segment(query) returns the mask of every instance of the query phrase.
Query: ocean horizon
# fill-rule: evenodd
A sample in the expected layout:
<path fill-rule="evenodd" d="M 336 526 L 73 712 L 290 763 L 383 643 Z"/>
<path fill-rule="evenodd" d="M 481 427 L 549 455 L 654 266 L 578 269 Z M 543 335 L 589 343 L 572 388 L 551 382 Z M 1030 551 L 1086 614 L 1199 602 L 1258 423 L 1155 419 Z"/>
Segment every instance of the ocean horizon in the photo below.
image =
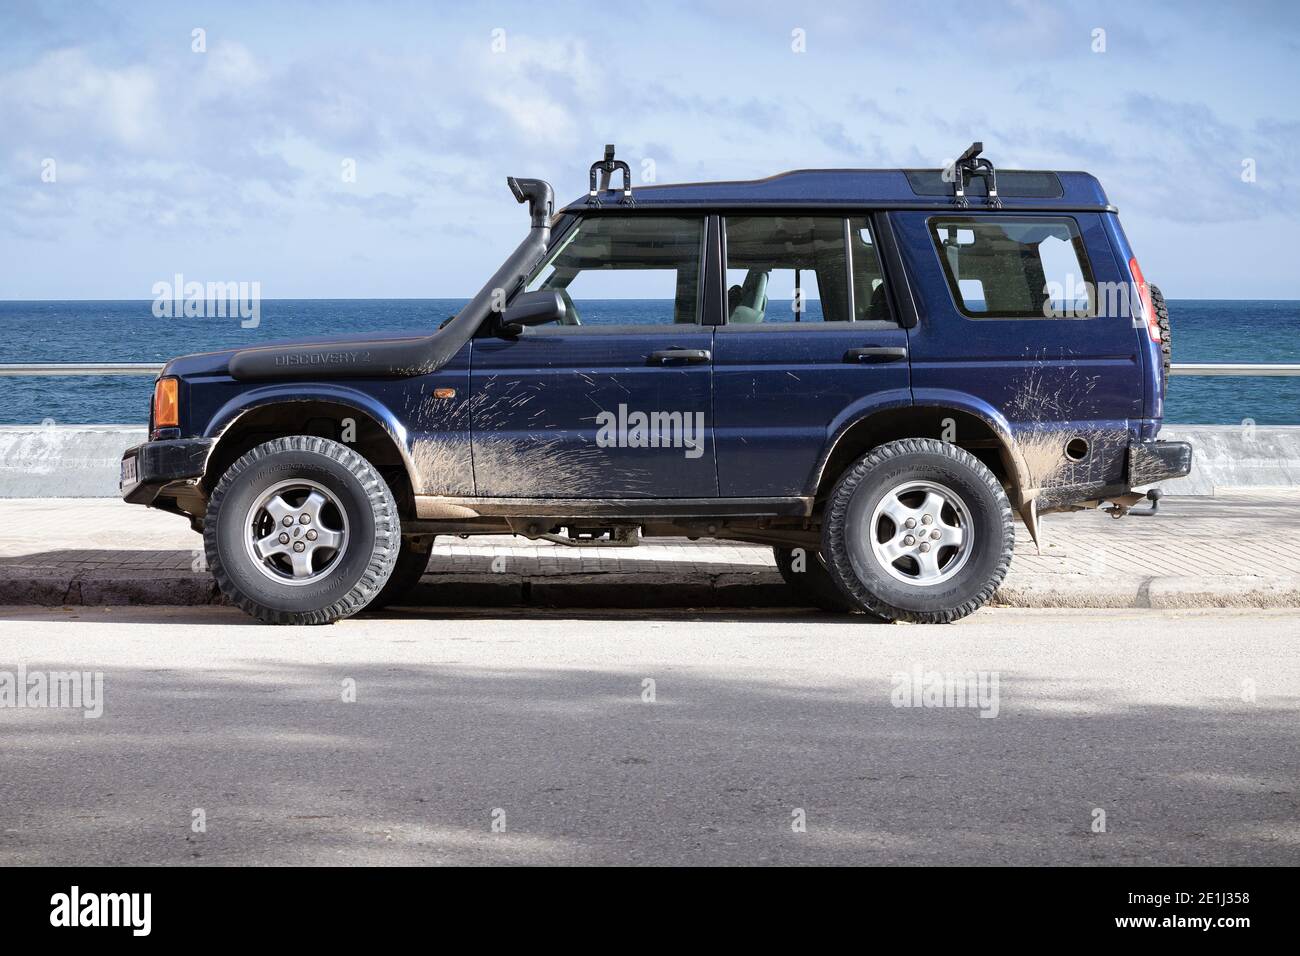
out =
<path fill-rule="evenodd" d="M 461 308 L 468 298 L 415 299 L 411 298 L 357 299 L 261 299 L 257 326 L 237 315 L 213 318 L 155 317 L 153 300 L 0 300 L 0 342 L 6 363 L 163 362 L 180 354 L 250 346 L 275 340 L 386 331 L 428 331 Z M 1300 300 L 1170 299 L 1174 361 L 1192 363 L 1300 363 Z M 148 377 L 0 377 L 0 424 L 145 424 L 151 388 Z M 1164 421 L 1174 424 L 1215 424 L 1300 425 L 1300 380 L 1284 377 L 1214 377 L 1182 376 L 1171 379 Z M 668 301 L 632 299 L 599 300 L 598 320 L 615 321 L 630 308 L 672 308 Z"/>

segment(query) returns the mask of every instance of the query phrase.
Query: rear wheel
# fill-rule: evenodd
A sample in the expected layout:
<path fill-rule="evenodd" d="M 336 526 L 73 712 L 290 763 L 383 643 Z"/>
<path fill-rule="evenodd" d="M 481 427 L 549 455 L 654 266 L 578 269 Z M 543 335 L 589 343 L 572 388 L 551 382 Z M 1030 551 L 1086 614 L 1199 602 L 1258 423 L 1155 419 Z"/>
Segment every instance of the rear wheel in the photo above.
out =
<path fill-rule="evenodd" d="M 829 500 L 823 525 L 823 550 L 829 572 L 839 586 L 860 608 L 888 619 L 925 623 L 949 623 L 978 609 L 992 597 L 1008 570 L 1014 544 L 1011 507 L 1001 484 L 985 465 L 961 448 L 935 439 L 907 439 L 884 444 L 864 456 L 841 476 Z"/>
<path fill-rule="evenodd" d="M 854 605 L 841 592 L 826 568 L 825 561 L 819 552 L 811 549 L 773 547 L 774 554 L 778 570 L 785 581 L 800 599 L 815 607 L 835 613 L 847 613 L 854 610 Z"/>
<path fill-rule="evenodd" d="M 278 624 L 326 624 L 358 612 L 378 594 L 389 577 L 397 557 L 400 538 L 399 514 L 392 491 L 368 461 L 346 446 L 322 437 L 294 436 L 269 441 L 252 449 L 228 468 L 212 492 L 204 522 L 206 559 L 223 593 L 231 602 L 263 622 Z"/>

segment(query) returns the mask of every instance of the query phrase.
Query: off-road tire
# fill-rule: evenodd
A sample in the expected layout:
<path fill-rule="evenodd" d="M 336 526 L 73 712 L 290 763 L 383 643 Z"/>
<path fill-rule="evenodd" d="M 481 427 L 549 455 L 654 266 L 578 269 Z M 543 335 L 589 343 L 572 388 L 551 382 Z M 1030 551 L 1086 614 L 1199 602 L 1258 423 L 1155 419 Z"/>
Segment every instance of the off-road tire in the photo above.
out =
<path fill-rule="evenodd" d="M 962 448 L 940 440 L 915 438 L 889 442 L 867 453 L 841 475 L 828 501 L 823 522 L 823 548 L 828 570 L 843 593 L 865 611 L 887 619 L 919 623 L 950 623 L 971 613 L 990 601 L 1008 570 L 1014 547 L 1014 530 L 1011 506 L 1000 482 L 984 464 Z M 897 580 L 872 553 L 867 533 L 875 507 L 894 488 L 910 481 L 940 482 L 960 496 L 971 514 L 972 549 L 965 563 L 951 579 L 927 587 Z M 860 535 L 857 544 L 849 536 Z"/>
<path fill-rule="evenodd" d="M 1159 326 L 1162 357 L 1163 382 L 1167 383 L 1170 374 L 1172 354 L 1171 347 L 1171 328 L 1169 312 L 1165 298 L 1159 288 L 1153 285 L 1148 285 L 1148 289 Z"/>
<path fill-rule="evenodd" d="M 773 551 L 777 567 L 782 577 L 798 598 L 810 605 L 834 613 L 849 613 L 856 609 L 854 604 L 842 594 L 826 568 L 824 560 L 816 550 L 774 547 Z M 796 551 L 803 550 L 803 570 L 795 570 Z"/>
<path fill-rule="evenodd" d="M 207 562 L 224 596 L 244 611 L 266 624 L 325 625 L 357 613 L 379 594 L 397 561 L 400 539 L 400 518 L 394 494 L 372 464 L 345 445 L 320 437 L 294 436 L 271 440 L 250 450 L 225 471 L 210 497 L 203 530 Z M 295 586 L 282 585 L 262 574 L 245 548 L 243 521 L 257 498 L 278 482 L 295 478 L 309 479 L 329 489 L 343 506 L 350 530 L 335 569 L 318 583 Z"/>
<path fill-rule="evenodd" d="M 425 546 L 422 551 L 414 548 L 409 539 L 403 538 L 391 575 L 379 593 L 366 607 L 366 611 L 376 611 L 397 604 L 417 586 L 428 567 L 431 554 L 431 546 Z"/>

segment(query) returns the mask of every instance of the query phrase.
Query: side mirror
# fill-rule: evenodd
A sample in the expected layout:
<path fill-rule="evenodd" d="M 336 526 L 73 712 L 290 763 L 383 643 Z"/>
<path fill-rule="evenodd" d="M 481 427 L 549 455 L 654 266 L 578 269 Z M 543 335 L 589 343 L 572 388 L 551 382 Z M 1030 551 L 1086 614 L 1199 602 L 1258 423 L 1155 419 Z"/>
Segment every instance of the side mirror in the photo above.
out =
<path fill-rule="evenodd" d="M 499 327 L 503 334 L 517 335 L 526 327 L 562 321 L 566 317 L 567 310 L 562 294 L 557 290 L 549 289 L 520 293 L 501 316 Z"/>

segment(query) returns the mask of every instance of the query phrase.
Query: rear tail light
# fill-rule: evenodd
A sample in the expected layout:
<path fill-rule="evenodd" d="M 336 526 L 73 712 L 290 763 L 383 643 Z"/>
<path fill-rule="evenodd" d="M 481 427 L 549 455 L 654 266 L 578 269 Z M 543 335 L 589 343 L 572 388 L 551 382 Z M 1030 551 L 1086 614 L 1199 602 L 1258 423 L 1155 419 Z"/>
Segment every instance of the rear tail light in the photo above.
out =
<path fill-rule="evenodd" d="M 1155 343 L 1161 343 L 1161 332 L 1150 291 L 1136 258 L 1130 258 L 1129 267 L 1132 279 L 1136 290 L 1142 313 L 1151 341 Z"/>
<path fill-rule="evenodd" d="M 165 377 L 157 380 L 155 387 L 153 406 L 153 429 L 179 427 L 178 390 L 178 380 L 173 377 Z"/>

